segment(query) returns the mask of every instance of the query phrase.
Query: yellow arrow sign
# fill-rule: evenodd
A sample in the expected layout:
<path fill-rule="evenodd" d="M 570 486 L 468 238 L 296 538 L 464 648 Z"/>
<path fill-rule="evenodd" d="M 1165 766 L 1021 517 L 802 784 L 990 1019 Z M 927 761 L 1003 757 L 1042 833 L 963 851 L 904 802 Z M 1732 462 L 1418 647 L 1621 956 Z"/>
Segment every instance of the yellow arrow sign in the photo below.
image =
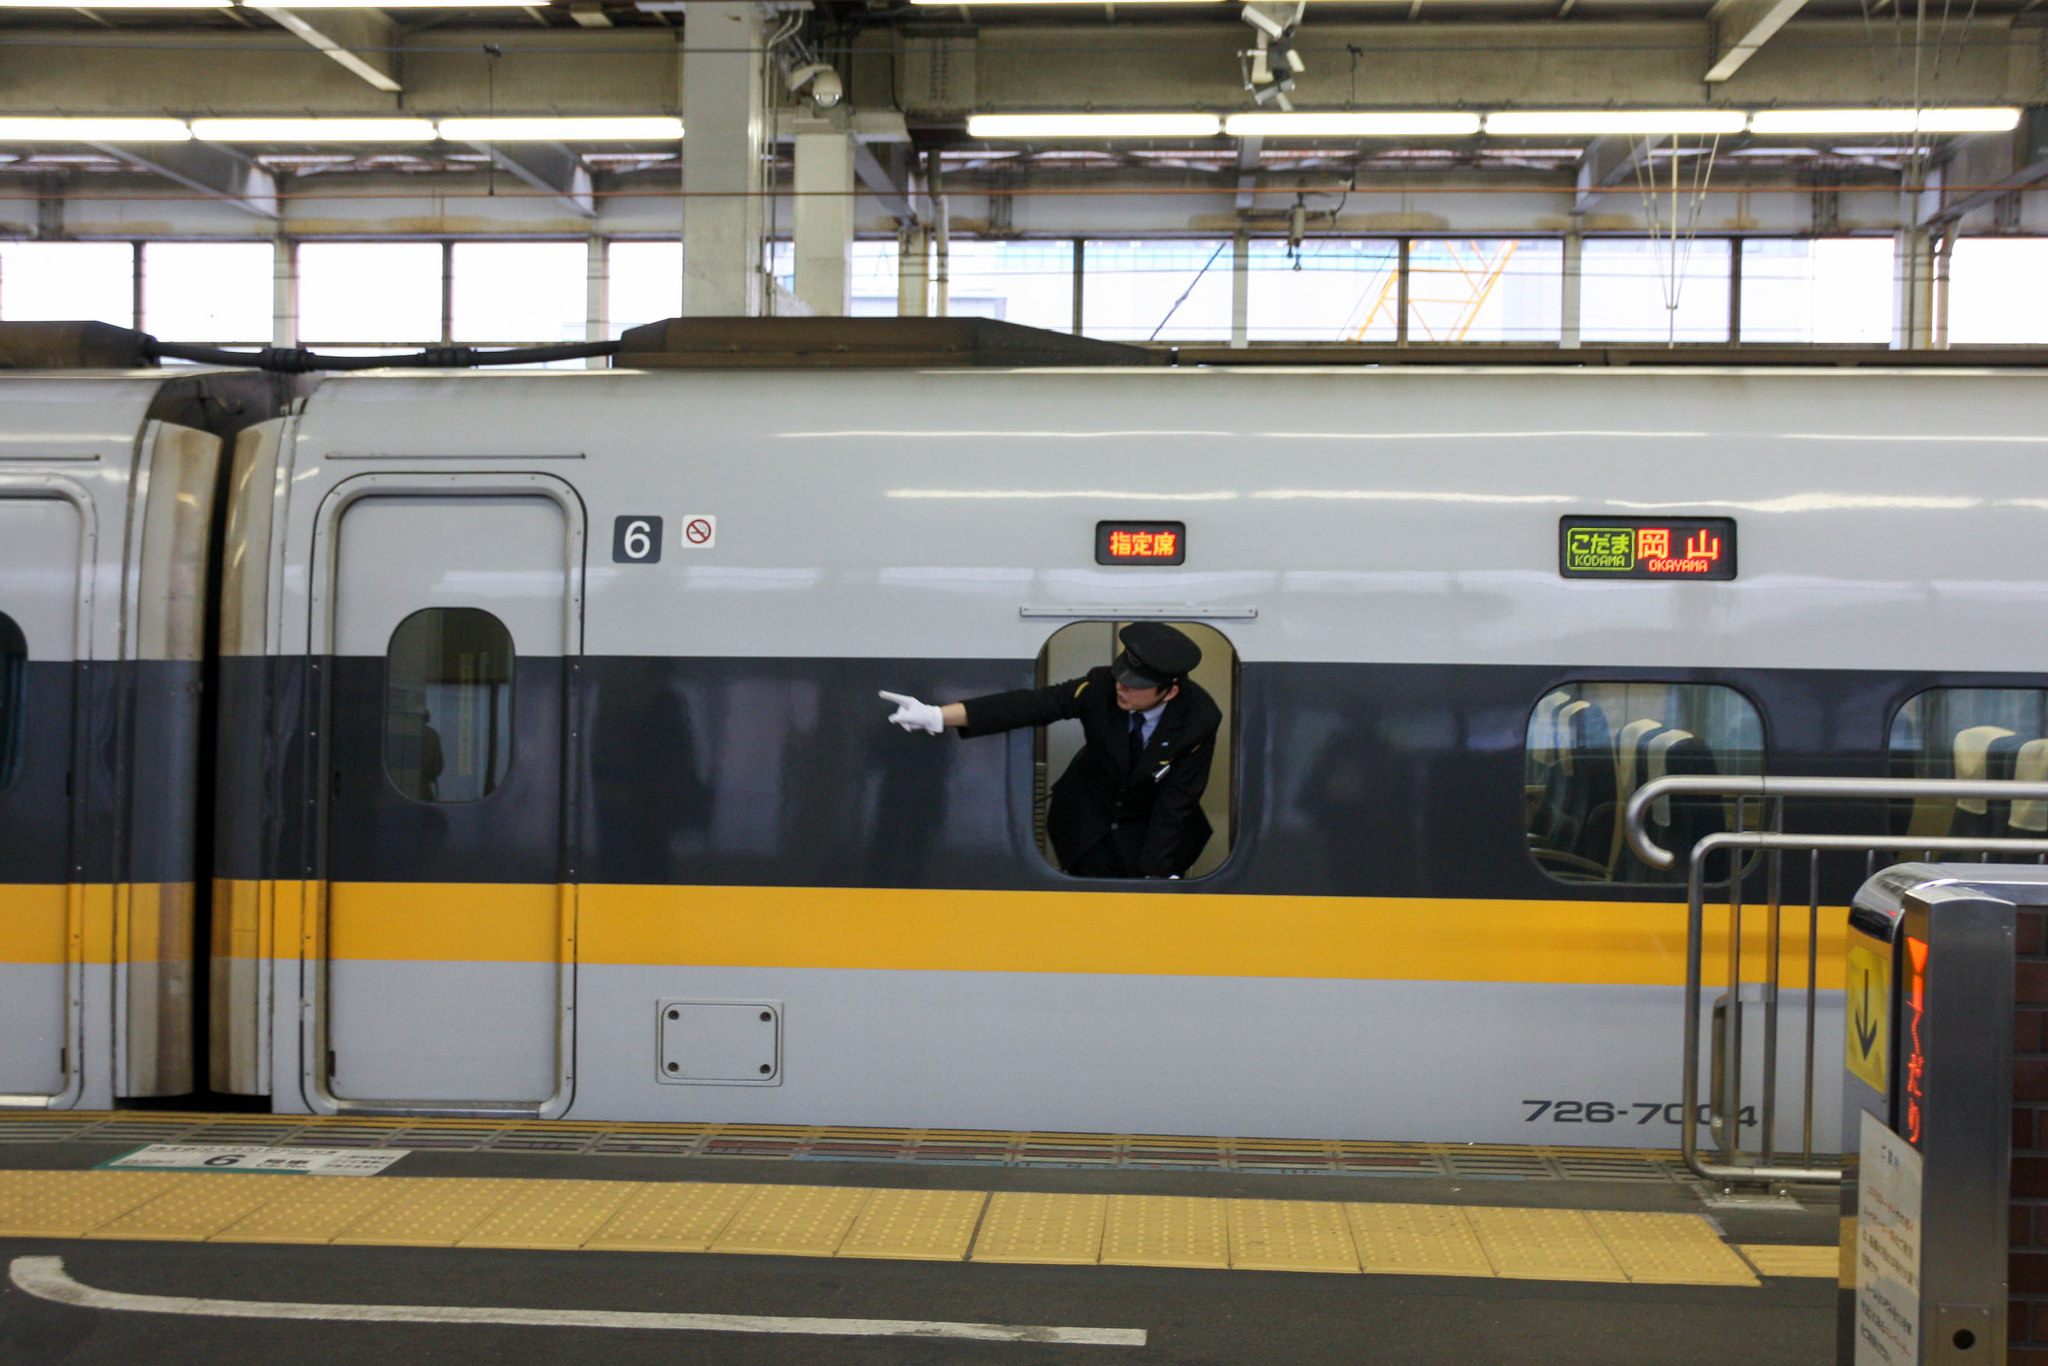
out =
<path fill-rule="evenodd" d="M 1846 991 L 1845 1066 L 1877 1091 L 1885 1092 L 1888 1076 L 1886 1065 L 1890 992 L 1888 956 L 1879 950 L 1852 943 L 1848 949 Z"/>

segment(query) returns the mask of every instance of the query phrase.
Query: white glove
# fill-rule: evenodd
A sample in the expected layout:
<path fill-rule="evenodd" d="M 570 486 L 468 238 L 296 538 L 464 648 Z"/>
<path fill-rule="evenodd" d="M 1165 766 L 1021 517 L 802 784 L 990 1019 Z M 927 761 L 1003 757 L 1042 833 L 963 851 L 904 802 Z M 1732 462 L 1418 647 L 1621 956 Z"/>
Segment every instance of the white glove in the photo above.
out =
<path fill-rule="evenodd" d="M 897 709 L 887 719 L 907 732 L 920 729 L 935 735 L 944 731 L 941 707 L 922 702 L 914 697 L 881 690 L 878 695 L 884 700 L 896 704 Z"/>

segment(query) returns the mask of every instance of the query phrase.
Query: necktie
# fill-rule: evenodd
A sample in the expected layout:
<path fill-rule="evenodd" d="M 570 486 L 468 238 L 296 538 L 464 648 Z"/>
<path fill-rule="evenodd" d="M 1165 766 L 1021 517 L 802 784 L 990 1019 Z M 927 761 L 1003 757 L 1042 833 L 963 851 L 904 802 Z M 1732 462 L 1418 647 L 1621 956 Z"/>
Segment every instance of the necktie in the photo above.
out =
<path fill-rule="evenodd" d="M 1134 771 L 1140 764 L 1145 746 L 1144 741 L 1144 718 L 1141 712 L 1131 712 L 1130 717 L 1128 752 L 1128 767 Z"/>

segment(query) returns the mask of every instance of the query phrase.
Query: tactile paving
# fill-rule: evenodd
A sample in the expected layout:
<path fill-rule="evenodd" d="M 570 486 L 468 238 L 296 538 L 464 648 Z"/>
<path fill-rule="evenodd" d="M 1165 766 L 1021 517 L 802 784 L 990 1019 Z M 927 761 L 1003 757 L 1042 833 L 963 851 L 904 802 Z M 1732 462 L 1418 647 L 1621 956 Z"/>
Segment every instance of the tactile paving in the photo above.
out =
<path fill-rule="evenodd" d="M 1765 1277 L 1837 1279 L 1840 1268 L 1840 1249 L 1834 1246 L 1824 1245 L 1770 1245 L 1740 1244 L 1740 1253 Z"/>
<path fill-rule="evenodd" d="M 759 1187 L 742 1183 L 681 1182 L 637 1185 L 610 1220 L 601 1226 L 583 1245 L 590 1250 L 704 1252 Z"/>
<path fill-rule="evenodd" d="M 947 1190 L 874 1190 L 838 1251 L 839 1256 L 892 1259 L 960 1261 L 966 1257 L 987 1198 L 984 1192 Z"/>
<path fill-rule="evenodd" d="M 1100 1259 L 1104 1265 L 1150 1266 L 1225 1269 L 1230 1264 L 1225 1200 L 1179 1196 L 1114 1195 L 1109 1198 Z"/>
<path fill-rule="evenodd" d="M 1586 1211 L 1586 1218 L 1632 1283 L 1753 1286 L 1759 1284 L 1747 1265 L 1722 1241 L 1703 1217 L 1691 1214 L 1609 1211 Z"/>
<path fill-rule="evenodd" d="M 279 1182 L 313 1179 L 293 1176 L 216 1173 L 181 1177 L 164 1193 L 88 1232 L 92 1238 L 173 1241 L 203 1240 L 229 1226 L 277 1195 Z"/>
<path fill-rule="evenodd" d="M 974 1261 L 1021 1264 L 1095 1264 L 1099 1258 L 1109 1197 L 1097 1194 L 1062 1194 L 999 1192 L 991 1195 L 971 1257 Z"/>
<path fill-rule="evenodd" d="M 110 1172 L 39 1172 L 0 1172 L 0 1236 L 31 1237 L 77 1237 L 166 1193 L 179 1179 L 171 1173 Z"/>
<path fill-rule="evenodd" d="M 460 1246 L 535 1249 L 572 1249 L 581 1247 L 614 1213 L 634 1189 L 633 1183 L 589 1180 L 548 1180 L 527 1182 L 508 1200 L 458 1241 Z"/>
<path fill-rule="evenodd" d="M 1627 1277 L 1582 1212 L 1576 1210 L 1487 1207 L 1468 1207 L 1465 1211 L 1496 1273 L 1503 1278 L 1572 1281 L 1624 1282 Z"/>
<path fill-rule="evenodd" d="M 1333 1202 L 1235 1199 L 1228 1202 L 1227 1215 L 1231 1266 L 1241 1269 L 1254 1270 L 1358 1273 L 1359 1264 L 1342 1205 Z"/>
<path fill-rule="evenodd" d="M 1495 1271 L 1461 1208 L 1409 1204 L 1348 1203 L 1345 1208 L 1363 1272 L 1373 1274 L 1491 1277 Z"/>
<path fill-rule="evenodd" d="M 508 1179 L 371 1177 L 357 1179 L 403 1183 L 399 1196 L 378 1206 L 344 1228 L 330 1241 L 344 1245 L 451 1246 L 512 1197 L 519 1187 L 530 1183 Z"/>
<path fill-rule="evenodd" d="M 833 1256 L 871 1193 L 866 1187 L 759 1186 L 708 1249 L 715 1253 L 804 1256 Z"/>
<path fill-rule="evenodd" d="M 395 1178 L 302 1177 L 262 1178 L 274 1189 L 270 1199 L 243 1218 L 212 1235 L 214 1241 L 290 1244 L 322 1244 L 330 1241 L 345 1228 L 387 1202 L 403 1198 L 404 1191 Z"/>

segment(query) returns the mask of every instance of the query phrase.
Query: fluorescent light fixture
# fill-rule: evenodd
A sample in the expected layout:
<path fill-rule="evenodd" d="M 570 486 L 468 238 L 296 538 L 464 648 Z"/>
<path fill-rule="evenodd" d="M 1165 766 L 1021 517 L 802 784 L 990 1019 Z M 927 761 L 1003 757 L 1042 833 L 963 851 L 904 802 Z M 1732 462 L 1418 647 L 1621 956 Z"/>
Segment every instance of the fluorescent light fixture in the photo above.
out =
<path fill-rule="evenodd" d="M 150 10 L 165 9 L 217 9 L 230 7 L 233 0 L 107 0 L 90 6 L 95 10 L 106 9 Z M 0 9 L 75 9 L 80 7 L 84 0 L 0 0 Z"/>
<path fill-rule="evenodd" d="M 1073 138 L 1090 139 L 1158 137 L 1171 138 L 1211 138 L 1221 131 L 1222 122 L 1216 115 L 1187 113 L 1124 113 L 1120 114 L 986 114 L 969 116 L 967 130 L 969 137 L 1003 139 Z"/>
<path fill-rule="evenodd" d="M 2009 106 L 1913 110 L 1897 109 L 1831 109 L 1758 111 L 1751 116 L 1750 130 L 1757 135 L 1830 135 L 1997 132 L 2011 131 L 2019 122 L 2021 110 Z"/>
<path fill-rule="evenodd" d="M 288 142 L 315 143 L 430 142 L 437 136 L 432 120 L 409 118 L 350 118 L 284 117 L 280 118 L 196 118 L 191 123 L 192 135 L 199 140 L 217 142 Z"/>
<path fill-rule="evenodd" d="M 1225 120 L 1224 131 L 1233 137 L 1340 137 L 1469 136 L 1480 132 L 1481 116 L 1475 113 L 1451 112 L 1381 112 L 1300 111 L 1294 112 L 1256 112 L 1233 114 Z"/>
<path fill-rule="evenodd" d="M 19 142 L 87 142 L 102 143 L 179 142 L 191 140 L 191 132 L 183 120 L 151 117 L 133 118 L 52 116 L 48 117 L 0 117 L 0 143 Z"/>
<path fill-rule="evenodd" d="M 683 122 L 679 118 L 661 116 L 623 117 L 455 117 L 438 120 L 439 136 L 452 141 L 486 142 L 549 141 L 678 141 L 684 136 Z"/>
<path fill-rule="evenodd" d="M 293 10 L 338 9 L 421 9 L 545 7 L 547 0 L 243 0 L 245 7 L 262 10 L 274 9 Z"/>
<path fill-rule="evenodd" d="M 1741 110 L 1683 110 L 1502 111 L 1486 115 L 1485 132 L 1492 136 L 1697 135 L 1738 134 L 1744 131 L 1749 116 Z"/>

